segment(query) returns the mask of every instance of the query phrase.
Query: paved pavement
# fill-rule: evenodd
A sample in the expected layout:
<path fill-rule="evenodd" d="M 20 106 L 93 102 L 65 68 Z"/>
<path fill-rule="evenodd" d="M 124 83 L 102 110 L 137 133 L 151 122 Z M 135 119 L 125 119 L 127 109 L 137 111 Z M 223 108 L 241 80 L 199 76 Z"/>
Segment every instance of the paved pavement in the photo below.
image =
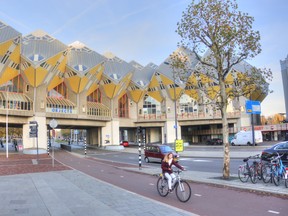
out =
<path fill-rule="evenodd" d="M 85 215 L 103 215 L 107 216 L 111 215 L 115 216 L 122 215 L 150 215 L 196 215 L 189 212 L 184 211 L 133 193 L 94 178 L 76 170 L 59 171 L 0 176 L 0 215 L 5 216 L 20 215 L 39 216 L 54 215 L 52 216 Z M 236 177 L 227 181 L 220 178 L 221 174 L 213 173 L 186 171 L 183 176 L 186 179 L 197 182 L 221 185 L 230 187 L 234 187 L 248 190 L 274 194 L 288 197 L 288 190 L 283 184 L 278 187 L 271 184 L 265 184 L 261 182 L 254 184 L 249 182 L 245 183 L 240 182 Z M 141 172 L 149 174 L 153 174 L 160 173 L 160 168 L 152 168 L 144 165 L 141 169 L 137 168 L 125 168 L 135 172 Z M 201 157 L 203 153 L 202 151 L 184 151 L 180 156 Z M 205 157 L 222 157 L 222 151 L 204 151 Z M 238 151 L 238 153 L 231 152 L 231 157 L 245 157 L 251 155 L 251 151 Z M 137 148 L 124 148 L 117 151 L 130 152 L 136 152 Z M 79 157 L 85 156 L 74 153 L 70 153 Z"/>

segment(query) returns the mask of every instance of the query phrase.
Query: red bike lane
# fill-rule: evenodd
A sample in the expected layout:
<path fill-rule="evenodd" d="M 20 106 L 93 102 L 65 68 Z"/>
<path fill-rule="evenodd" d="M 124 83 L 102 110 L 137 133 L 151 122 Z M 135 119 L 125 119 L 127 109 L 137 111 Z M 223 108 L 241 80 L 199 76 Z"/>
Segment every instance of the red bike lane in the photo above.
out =
<path fill-rule="evenodd" d="M 279 215 L 287 215 L 288 210 L 287 199 L 277 197 L 255 194 L 257 193 L 242 191 L 240 190 L 205 184 L 193 183 L 190 182 L 192 193 L 191 199 L 185 203 L 181 203 L 177 198 L 175 193 L 170 194 L 166 197 L 160 197 L 156 189 L 156 185 L 158 177 L 141 173 L 125 170 L 126 167 L 138 167 L 138 166 L 102 160 L 90 157 L 78 156 L 65 151 L 56 151 L 54 156 L 56 160 L 64 164 L 95 178 L 140 195 L 186 211 L 201 215 L 239 216 L 246 215 L 261 216 L 278 214 Z M 145 166 L 141 168 L 145 170 Z"/>

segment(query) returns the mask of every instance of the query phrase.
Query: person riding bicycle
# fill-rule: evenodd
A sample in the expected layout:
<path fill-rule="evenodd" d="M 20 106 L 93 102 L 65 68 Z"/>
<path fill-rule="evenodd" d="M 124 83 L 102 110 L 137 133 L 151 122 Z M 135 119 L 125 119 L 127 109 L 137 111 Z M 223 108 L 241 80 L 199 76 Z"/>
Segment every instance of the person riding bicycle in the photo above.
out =
<path fill-rule="evenodd" d="M 172 165 L 173 165 L 182 170 L 184 170 L 184 166 L 183 168 L 181 165 L 174 161 L 173 157 L 174 157 L 172 152 L 171 152 L 167 154 L 162 161 L 162 162 L 161 166 L 163 175 L 167 178 L 168 182 L 169 193 L 170 192 L 172 192 L 172 179 L 174 180 L 176 177 L 174 173 L 173 174 Z"/>

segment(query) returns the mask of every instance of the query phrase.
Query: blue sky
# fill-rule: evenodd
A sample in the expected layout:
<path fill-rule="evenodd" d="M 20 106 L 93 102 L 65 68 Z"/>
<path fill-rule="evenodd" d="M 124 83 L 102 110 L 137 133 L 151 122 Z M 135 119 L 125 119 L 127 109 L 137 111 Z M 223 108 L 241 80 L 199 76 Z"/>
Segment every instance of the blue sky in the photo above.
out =
<path fill-rule="evenodd" d="M 110 51 L 120 58 L 128 62 L 135 60 L 144 66 L 151 62 L 160 65 L 177 47 L 177 43 L 181 40 L 175 31 L 177 27 L 177 22 L 181 20 L 182 13 L 192 1 L 190 0 L 72 0 L 51 0 L 47 1 L 25 0 L 0 0 L 0 20 L 9 25 L 18 31 L 24 36 L 36 30 L 41 29 L 62 42 L 67 45 L 75 41 L 79 41 L 85 44 L 90 48 L 101 54 Z M 237 0 L 238 4 L 241 11 L 246 12 L 255 18 L 254 26 L 254 30 L 259 30 L 261 35 L 262 53 L 255 58 L 247 62 L 253 65 L 262 68 L 272 68 L 274 78 L 271 84 L 271 88 L 274 92 L 266 97 L 261 105 L 262 115 L 270 115 L 281 112 L 285 112 L 285 106 L 280 64 L 280 60 L 284 60 L 288 54 L 288 12 L 288 0 Z"/>

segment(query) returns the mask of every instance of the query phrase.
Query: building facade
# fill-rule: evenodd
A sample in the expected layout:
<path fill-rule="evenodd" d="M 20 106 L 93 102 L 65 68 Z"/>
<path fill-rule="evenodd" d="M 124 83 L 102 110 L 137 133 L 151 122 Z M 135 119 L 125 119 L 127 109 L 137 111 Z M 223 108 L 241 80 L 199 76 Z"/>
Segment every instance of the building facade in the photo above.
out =
<path fill-rule="evenodd" d="M 119 145 L 121 140 L 136 141 L 136 127 L 142 127 L 146 143 L 173 143 L 176 137 L 190 143 L 200 143 L 210 139 L 222 136 L 222 125 L 221 114 L 210 105 L 204 105 L 199 102 L 201 93 L 188 84 L 194 82 L 203 85 L 209 84 L 207 77 L 190 74 L 189 78 L 190 82 L 184 82 L 174 77 L 173 71 L 170 66 L 171 55 L 159 65 L 151 63 L 145 66 L 133 61 L 128 63 L 111 53 L 100 54 L 81 43 L 77 41 L 69 45 L 64 44 L 43 31 L 36 31 L 26 36 L 22 36 L 19 32 L 0 21 L 0 126 L 19 127 L 23 129 L 22 137 L 24 149 L 35 149 L 37 144 L 42 149 L 46 149 L 49 125 L 53 119 L 57 121 L 57 129 L 86 129 L 87 144 L 100 146 L 107 145 Z M 245 112 L 245 104 L 246 98 L 241 97 L 230 100 L 227 110 L 230 136 L 251 125 L 251 116 Z M 188 57 L 193 68 L 200 62 L 187 50 L 180 48 L 175 51 L 178 55 Z M 234 68 L 227 77 L 230 83 L 236 84 L 237 74 L 241 74 L 243 64 Z M 38 143 L 29 134 L 31 122 L 38 122 Z M 263 100 L 267 94 L 256 91 L 249 96 L 253 100 Z M 227 84 L 227 88 L 234 87 Z M 255 117 L 255 122 L 260 119 Z"/>

